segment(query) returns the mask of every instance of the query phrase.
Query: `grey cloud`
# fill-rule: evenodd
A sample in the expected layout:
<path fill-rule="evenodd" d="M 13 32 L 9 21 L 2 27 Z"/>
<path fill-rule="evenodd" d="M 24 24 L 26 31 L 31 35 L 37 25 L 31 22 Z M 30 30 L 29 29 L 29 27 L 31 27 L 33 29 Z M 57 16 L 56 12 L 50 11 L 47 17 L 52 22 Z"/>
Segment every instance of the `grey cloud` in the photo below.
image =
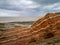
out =
<path fill-rule="evenodd" d="M 32 0 L 40 4 L 44 5 L 48 5 L 53 4 L 59 2 L 60 2 L 60 0 Z"/>
<path fill-rule="evenodd" d="M 49 12 L 60 12 L 60 0 L 32 0 L 34 1 L 41 5 L 39 9 L 41 9 L 40 13 L 42 14 L 37 13 L 39 14 L 37 15 L 43 15 Z"/>
<path fill-rule="evenodd" d="M 22 1 L 22 0 L 0 0 L 0 7 L 1 9 L 6 9 L 6 10 L 16 10 L 16 11 L 22 11 L 22 10 L 25 10 L 26 8 L 33 8 L 36 7 L 37 5 L 35 4 L 32 1 L 31 2 L 27 0 L 26 1 L 25 0 Z M 26 3 L 24 4 L 24 3 Z M 30 4 L 30 3 L 32 3 Z M 25 1 L 25 2 L 24 2 Z"/>
<path fill-rule="evenodd" d="M 41 16 L 48 12 L 53 12 L 60 11 L 58 8 L 60 7 L 60 5 L 57 3 L 60 3 L 60 0 L 0 0 L 0 9 L 5 10 L 6 11 L 2 11 L 0 10 L 0 12 L 2 12 L 1 16 L 3 14 L 4 17 L 5 13 L 8 17 L 10 15 L 10 16 L 14 15 L 19 16 Z M 54 7 L 54 5 L 55 5 L 55 6 Z M 53 11 L 53 9 L 54 9 L 54 10 Z M 56 10 L 55 11 L 55 9 L 56 9 Z M 58 9 L 58 10 L 57 11 L 57 9 Z M 9 14 L 9 15 L 8 15 L 8 14 Z"/>
<path fill-rule="evenodd" d="M 23 16 L 26 16 L 27 15 L 27 16 L 30 16 L 31 15 L 32 16 L 32 15 L 35 15 L 35 13 L 37 13 L 37 10 L 36 9 L 38 9 L 38 4 L 35 4 L 34 2 L 31 1 L 28 1 L 28 0 L 23 0 L 23 2 L 21 2 L 22 0 L 0 0 L 0 9 L 5 10 L 5 12 L 0 10 L 0 12 L 2 12 L 1 16 L 3 14 L 3 16 L 5 16 L 5 14 L 8 15 L 8 16 L 11 15 L 12 16 L 12 15 L 18 15 L 18 16 L 22 16 L 23 15 Z M 30 2 L 28 3 L 28 2 Z M 24 1 L 25 1 L 25 2 Z M 28 2 L 27 2 L 28 1 Z M 21 2 L 21 3 L 20 2 Z M 24 3 L 23 2 L 24 2 Z M 26 3 L 26 4 L 25 4 Z M 16 12 L 15 12 L 16 11 Z M 9 15 L 8 14 L 9 14 Z"/>
<path fill-rule="evenodd" d="M 0 0 L 0 9 L 12 10 L 21 11 L 23 9 L 21 8 L 20 8 L 16 6 L 15 7 L 12 3 L 12 5 L 8 3 L 10 2 L 6 0 Z"/>

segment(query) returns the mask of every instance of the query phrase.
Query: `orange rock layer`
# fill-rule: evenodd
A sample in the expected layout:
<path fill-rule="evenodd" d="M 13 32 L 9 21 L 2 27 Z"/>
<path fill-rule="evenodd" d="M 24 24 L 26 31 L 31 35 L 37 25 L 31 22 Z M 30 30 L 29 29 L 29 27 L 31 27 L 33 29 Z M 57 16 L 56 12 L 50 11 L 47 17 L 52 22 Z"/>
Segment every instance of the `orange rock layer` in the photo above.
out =
<path fill-rule="evenodd" d="M 36 21 L 32 26 L 28 28 L 29 27 L 22 28 L 18 27 L 11 29 L 8 30 L 10 31 L 1 32 L 0 30 L 0 45 L 35 45 L 40 43 L 49 41 L 53 40 L 60 39 L 60 13 L 49 13 L 47 14 L 43 17 Z"/>

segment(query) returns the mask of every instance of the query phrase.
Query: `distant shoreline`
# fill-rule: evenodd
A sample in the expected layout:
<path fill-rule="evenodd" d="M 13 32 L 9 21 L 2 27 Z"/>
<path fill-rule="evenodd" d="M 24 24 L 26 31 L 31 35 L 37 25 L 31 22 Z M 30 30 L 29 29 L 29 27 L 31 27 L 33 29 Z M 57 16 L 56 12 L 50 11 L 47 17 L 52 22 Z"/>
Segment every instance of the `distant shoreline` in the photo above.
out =
<path fill-rule="evenodd" d="M 28 22 L 35 21 L 40 18 L 38 17 L 0 17 L 0 23 L 4 23 L 15 22 Z"/>

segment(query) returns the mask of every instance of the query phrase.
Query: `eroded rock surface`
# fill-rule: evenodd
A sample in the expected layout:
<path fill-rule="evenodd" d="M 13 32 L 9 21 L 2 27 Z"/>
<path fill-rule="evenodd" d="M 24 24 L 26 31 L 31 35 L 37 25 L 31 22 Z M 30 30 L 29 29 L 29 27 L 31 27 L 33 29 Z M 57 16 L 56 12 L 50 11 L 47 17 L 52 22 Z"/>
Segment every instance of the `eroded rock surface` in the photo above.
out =
<path fill-rule="evenodd" d="M 47 14 L 43 17 L 37 20 L 32 26 L 28 27 L 18 27 L 10 29 L 9 30 L 11 31 L 3 31 L 5 32 L 1 31 L 0 32 L 0 45 L 37 45 L 37 44 L 45 42 L 50 43 L 49 41 L 51 41 L 51 44 L 54 40 L 56 43 L 58 40 L 59 43 L 60 39 L 59 41 L 60 37 L 60 13 L 59 12 L 57 13 L 49 13 Z M 56 40 L 57 40 L 57 41 L 56 41 Z"/>

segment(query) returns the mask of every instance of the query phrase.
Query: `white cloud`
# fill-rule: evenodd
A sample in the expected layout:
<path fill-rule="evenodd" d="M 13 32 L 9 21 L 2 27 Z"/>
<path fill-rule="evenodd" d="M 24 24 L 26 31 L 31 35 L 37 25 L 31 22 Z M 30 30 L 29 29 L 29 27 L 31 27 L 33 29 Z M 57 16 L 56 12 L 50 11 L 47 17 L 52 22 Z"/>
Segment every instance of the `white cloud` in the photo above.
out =
<path fill-rule="evenodd" d="M 15 11 L 6 10 L 0 9 L 0 16 L 3 17 L 9 17 L 7 16 L 12 17 L 18 17 L 19 12 Z"/>
<path fill-rule="evenodd" d="M 53 10 L 59 10 L 60 8 L 60 3 L 55 3 L 53 4 L 44 6 L 43 10 L 44 9 Z"/>
<path fill-rule="evenodd" d="M 60 7 L 57 7 L 52 10 L 60 10 Z"/>
<path fill-rule="evenodd" d="M 34 12 L 36 11 L 32 9 L 39 7 L 40 5 L 35 2 L 31 0 L 5 0 L 7 1 L 2 0 L 0 4 L 0 16 L 23 16 L 21 15 L 25 16 L 29 14 L 30 15 L 32 15 L 33 11 Z M 3 11 L 2 12 L 2 10 L 3 10 Z"/>
<path fill-rule="evenodd" d="M 13 7 L 9 7 L 11 8 L 14 7 L 19 8 L 25 8 L 23 9 L 28 8 L 35 8 L 39 6 L 36 2 L 34 2 L 31 0 L 7 0 L 8 4 Z"/>
<path fill-rule="evenodd" d="M 10 17 L 15 16 L 27 16 L 25 15 L 31 16 L 29 15 L 34 16 L 34 15 L 39 16 L 40 15 L 41 16 L 47 12 L 50 11 L 56 10 L 60 10 L 60 3 L 58 2 L 50 4 L 50 2 L 47 6 L 47 3 L 44 5 L 31 0 L 0 0 L 0 16 L 12 16 Z"/>

